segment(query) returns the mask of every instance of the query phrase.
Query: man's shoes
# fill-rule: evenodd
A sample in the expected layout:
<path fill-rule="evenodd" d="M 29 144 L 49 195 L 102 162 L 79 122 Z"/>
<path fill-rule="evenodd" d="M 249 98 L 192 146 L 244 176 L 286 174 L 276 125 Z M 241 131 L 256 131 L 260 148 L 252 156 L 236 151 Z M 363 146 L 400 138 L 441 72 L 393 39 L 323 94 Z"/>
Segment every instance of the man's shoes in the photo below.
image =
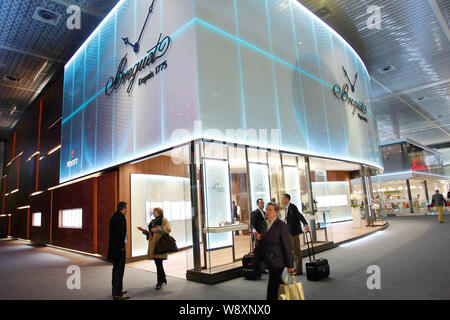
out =
<path fill-rule="evenodd" d="M 122 296 L 126 294 L 126 293 L 129 291 L 126 290 L 122 291 Z"/>
<path fill-rule="evenodd" d="M 114 295 L 113 300 L 126 300 L 131 298 L 128 296 L 115 296 Z"/>
<path fill-rule="evenodd" d="M 157 284 L 155 288 L 155 290 L 160 290 L 162 288 L 162 284 Z"/>

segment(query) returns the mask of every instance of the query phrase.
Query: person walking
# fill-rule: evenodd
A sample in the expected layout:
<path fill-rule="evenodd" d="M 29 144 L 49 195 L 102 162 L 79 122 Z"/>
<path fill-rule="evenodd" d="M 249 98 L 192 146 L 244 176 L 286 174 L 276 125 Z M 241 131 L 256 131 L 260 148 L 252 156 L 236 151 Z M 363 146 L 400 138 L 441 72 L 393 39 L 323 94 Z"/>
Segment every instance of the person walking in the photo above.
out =
<path fill-rule="evenodd" d="M 301 223 L 304 225 L 305 231 L 309 231 L 309 227 L 307 222 L 303 215 L 298 209 L 296 205 L 290 202 L 291 198 L 290 194 L 283 194 L 282 199 L 283 204 L 285 209 L 285 217 L 291 237 L 295 259 L 296 270 L 295 271 L 295 275 L 303 275 L 302 255 L 300 243 L 300 239 L 299 235 L 303 233 Z"/>
<path fill-rule="evenodd" d="M 166 276 L 163 265 L 163 261 L 168 259 L 168 253 L 160 254 L 156 254 L 155 251 L 156 246 L 161 237 L 166 234 L 170 234 L 171 228 L 169 221 L 164 217 L 163 213 L 163 209 L 159 208 L 154 208 L 153 213 L 154 219 L 150 223 L 147 230 L 140 227 L 136 227 L 141 231 L 147 236 L 147 240 L 149 241 L 147 258 L 150 260 L 154 260 L 157 270 L 157 281 L 156 290 L 160 290 L 163 284 L 167 284 Z"/>
<path fill-rule="evenodd" d="M 438 189 L 436 189 L 435 193 L 432 197 L 432 203 L 436 208 L 437 206 L 439 217 L 439 222 L 442 223 L 444 222 L 443 215 L 443 209 L 444 205 L 447 206 L 446 202 L 443 195 L 440 193 Z"/>
<path fill-rule="evenodd" d="M 287 225 L 277 217 L 280 210 L 278 204 L 270 202 L 266 205 L 267 226 L 267 230 L 265 233 L 257 235 L 257 240 L 259 240 L 261 244 L 261 249 L 258 254 L 262 255 L 261 259 L 264 260 L 269 270 L 269 277 L 266 300 L 277 300 L 279 287 L 283 282 L 282 278 L 281 278 L 284 268 L 288 268 L 289 273 L 294 273 L 294 257 L 292 251 L 292 243 Z"/>
<path fill-rule="evenodd" d="M 261 274 L 261 269 L 264 270 L 266 269 L 260 265 L 264 262 L 260 260 L 261 255 L 257 253 L 261 248 L 260 240 L 257 240 L 258 235 L 264 234 L 267 230 L 267 221 L 266 214 L 264 211 L 264 199 L 257 199 L 257 209 L 251 212 L 251 223 L 252 239 L 255 243 L 255 270 L 257 274 Z"/>
<path fill-rule="evenodd" d="M 125 300 L 130 298 L 124 295 L 128 292 L 123 290 L 123 278 L 125 266 L 126 252 L 125 245 L 128 241 L 126 221 L 127 207 L 127 202 L 120 202 L 117 207 L 117 211 L 113 215 L 110 220 L 108 259 L 113 262 L 112 279 L 112 295 L 114 300 Z"/>

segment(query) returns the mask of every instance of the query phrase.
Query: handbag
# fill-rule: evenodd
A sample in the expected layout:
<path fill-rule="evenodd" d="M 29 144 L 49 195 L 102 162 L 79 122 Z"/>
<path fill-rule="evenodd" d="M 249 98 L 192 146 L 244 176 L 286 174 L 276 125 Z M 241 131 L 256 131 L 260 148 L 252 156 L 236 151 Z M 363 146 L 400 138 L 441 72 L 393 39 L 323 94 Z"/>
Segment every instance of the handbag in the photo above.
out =
<path fill-rule="evenodd" d="M 297 282 L 294 276 L 290 273 L 289 272 L 285 279 L 286 284 L 281 284 L 279 288 L 278 300 L 305 300 L 304 292 L 303 287 L 301 282 Z M 289 284 L 289 278 L 293 279 L 291 284 Z"/>
<path fill-rule="evenodd" d="M 154 253 L 157 254 L 162 254 L 179 251 L 176 244 L 176 240 L 173 237 L 168 234 L 163 234 L 156 244 Z"/>

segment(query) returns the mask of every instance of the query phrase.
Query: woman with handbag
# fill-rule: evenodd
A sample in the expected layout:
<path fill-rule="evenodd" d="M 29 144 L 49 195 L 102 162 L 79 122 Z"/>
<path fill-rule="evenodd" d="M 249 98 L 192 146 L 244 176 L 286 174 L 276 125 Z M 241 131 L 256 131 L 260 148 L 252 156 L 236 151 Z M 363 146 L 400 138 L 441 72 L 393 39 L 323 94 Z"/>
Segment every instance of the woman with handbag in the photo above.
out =
<path fill-rule="evenodd" d="M 161 238 L 168 235 L 171 231 L 171 227 L 169 222 L 163 215 L 163 209 L 159 208 L 153 208 L 153 214 L 155 218 L 150 223 L 147 230 L 143 229 L 145 228 L 138 227 L 138 230 L 142 231 L 146 235 L 149 242 L 147 258 L 150 260 L 154 260 L 157 270 L 157 281 L 156 290 L 160 290 L 163 284 L 167 284 L 167 281 L 163 266 L 163 261 L 168 259 L 168 253 L 155 253 L 157 245 Z"/>

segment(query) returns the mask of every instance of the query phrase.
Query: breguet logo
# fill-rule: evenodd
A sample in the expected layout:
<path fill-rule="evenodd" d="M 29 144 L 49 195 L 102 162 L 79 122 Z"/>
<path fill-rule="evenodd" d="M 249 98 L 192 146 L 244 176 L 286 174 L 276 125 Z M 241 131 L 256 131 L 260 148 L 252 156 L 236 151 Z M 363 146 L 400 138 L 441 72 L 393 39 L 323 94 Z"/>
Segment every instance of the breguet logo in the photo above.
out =
<path fill-rule="evenodd" d="M 333 91 L 334 95 L 338 98 L 354 107 L 353 114 L 358 110 L 358 118 L 363 121 L 368 122 L 367 118 L 364 116 L 367 112 L 367 107 L 350 96 L 349 95 L 349 88 L 353 94 L 355 91 L 356 82 L 358 77 L 358 73 L 355 74 L 355 77 L 353 83 L 349 78 L 347 70 L 343 66 L 342 69 L 349 83 L 345 83 L 342 87 L 338 84 L 334 84 Z"/>
<path fill-rule="evenodd" d="M 131 93 L 135 84 L 137 75 L 149 66 L 154 64 L 166 54 L 170 47 L 172 41 L 169 36 L 165 36 L 161 33 L 157 42 L 147 53 L 145 57 L 137 62 L 134 66 L 127 70 L 127 53 L 120 62 L 115 76 L 110 77 L 107 82 L 105 88 L 105 94 L 110 95 L 114 90 L 118 90 L 121 86 L 128 82 L 127 93 Z M 142 28 L 138 39 L 134 44 L 129 41 L 128 37 L 123 37 L 124 45 L 127 46 L 131 46 L 136 54 L 140 52 L 140 43 L 150 17 L 156 5 L 156 0 L 153 0 L 149 8 L 147 16 Z M 167 61 L 164 61 L 155 67 L 155 69 L 151 71 L 146 75 L 138 80 L 138 86 L 145 83 L 150 79 L 154 77 L 154 76 L 167 68 Z"/>

